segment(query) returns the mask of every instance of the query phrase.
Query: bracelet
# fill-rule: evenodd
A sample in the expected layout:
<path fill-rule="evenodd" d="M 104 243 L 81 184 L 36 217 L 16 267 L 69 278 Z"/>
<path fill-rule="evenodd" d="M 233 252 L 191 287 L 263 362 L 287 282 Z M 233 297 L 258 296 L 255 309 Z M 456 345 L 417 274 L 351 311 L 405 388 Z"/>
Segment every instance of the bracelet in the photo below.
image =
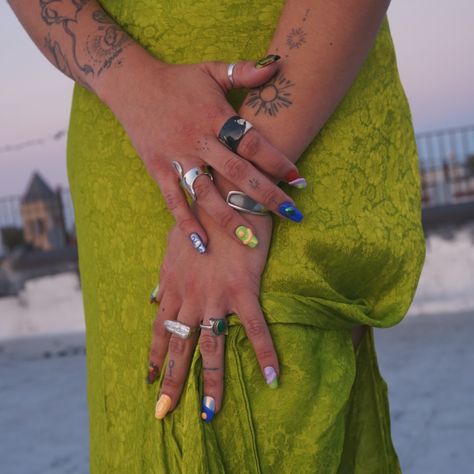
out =
<path fill-rule="evenodd" d="M 228 205 L 237 210 L 248 213 L 256 215 L 268 215 L 267 209 L 261 204 L 254 200 L 250 197 L 244 193 L 239 191 L 230 191 L 227 196 L 226 201 Z"/>

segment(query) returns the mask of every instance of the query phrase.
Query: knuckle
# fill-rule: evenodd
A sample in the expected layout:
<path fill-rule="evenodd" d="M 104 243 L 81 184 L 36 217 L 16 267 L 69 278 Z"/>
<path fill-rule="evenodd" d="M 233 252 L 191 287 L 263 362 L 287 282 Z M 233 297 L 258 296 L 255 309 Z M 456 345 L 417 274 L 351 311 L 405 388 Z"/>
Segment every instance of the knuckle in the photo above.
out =
<path fill-rule="evenodd" d="M 264 361 L 273 360 L 275 356 L 274 351 L 269 348 L 262 348 L 264 349 L 260 349 L 256 352 L 256 356 L 259 361 Z"/>
<path fill-rule="evenodd" d="M 186 217 L 179 219 L 177 222 L 178 226 L 181 231 L 182 232 L 186 234 L 190 232 L 187 231 L 192 227 L 194 223 L 194 219 L 191 217 Z"/>
<path fill-rule="evenodd" d="M 172 211 L 176 210 L 179 206 L 181 202 L 181 196 L 175 191 L 166 191 L 163 196 L 166 204 L 169 210 Z"/>
<path fill-rule="evenodd" d="M 164 392 L 165 390 L 173 400 L 174 396 L 174 393 L 178 392 L 181 387 L 181 386 L 180 382 L 175 379 L 174 377 L 168 374 L 164 376 L 162 388 L 163 388 Z"/>
<path fill-rule="evenodd" d="M 230 178 L 235 181 L 242 181 L 246 176 L 248 171 L 248 167 L 246 163 L 241 159 L 232 157 L 233 158 L 228 158 L 224 164 L 224 171 L 226 175 Z"/>
<path fill-rule="evenodd" d="M 261 145 L 261 140 L 257 133 L 252 133 L 248 132 L 250 133 L 245 134 L 240 143 L 238 147 L 238 153 L 243 156 L 247 158 L 252 158 L 259 152 Z"/>
<path fill-rule="evenodd" d="M 222 228 L 227 228 L 231 227 L 231 225 L 234 219 L 234 215 L 232 211 L 228 210 L 230 211 L 223 212 L 221 216 L 219 218 L 219 223 Z"/>
<path fill-rule="evenodd" d="M 251 318 L 245 321 L 245 329 L 248 337 L 251 338 L 257 338 L 262 336 L 265 335 L 266 331 L 265 325 L 263 323 L 259 318 Z"/>
<path fill-rule="evenodd" d="M 200 340 L 200 350 L 201 352 L 204 356 L 215 355 L 218 349 L 218 347 L 216 337 L 206 334 L 202 334 Z"/>
<path fill-rule="evenodd" d="M 203 378 L 203 383 L 205 388 L 208 389 L 215 389 L 220 387 L 221 382 L 215 378 L 208 374 L 204 373 Z"/>
<path fill-rule="evenodd" d="M 272 207 L 279 206 L 277 205 L 284 200 L 281 198 L 280 191 L 276 189 L 272 186 L 268 186 L 263 189 L 261 193 L 262 198 L 262 202 L 266 204 L 268 206 Z"/>
<path fill-rule="evenodd" d="M 186 344 L 185 340 L 180 338 L 176 336 L 171 336 L 169 343 L 169 352 L 171 355 L 178 356 L 183 355 L 186 349 Z"/>
<path fill-rule="evenodd" d="M 202 179 L 197 179 L 194 183 L 194 190 L 198 199 L 207 199 L 212 190 L 212 185 L 210 180 L 206 178 L 202 177 L 200 178 Z"/>

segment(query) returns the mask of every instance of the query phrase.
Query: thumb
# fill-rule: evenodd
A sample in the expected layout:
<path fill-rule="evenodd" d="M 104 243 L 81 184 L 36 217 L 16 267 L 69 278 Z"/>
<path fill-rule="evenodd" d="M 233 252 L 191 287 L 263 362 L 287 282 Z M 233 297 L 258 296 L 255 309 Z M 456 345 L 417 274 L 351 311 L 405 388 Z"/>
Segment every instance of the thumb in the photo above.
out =
<path fill-rule="evenodd" d="M 233 68 L 229 68 L 229 63 L 218 62 L 214 62 L 211 71 L 212 75 L 225 90 L 229 90 L 233 88 L 253 88 L 263 84 L 269 80 L 278 70 L 278 63 L 280 56 L 271 54 L 257 61 L 240 61 L 234 64 Z"/>

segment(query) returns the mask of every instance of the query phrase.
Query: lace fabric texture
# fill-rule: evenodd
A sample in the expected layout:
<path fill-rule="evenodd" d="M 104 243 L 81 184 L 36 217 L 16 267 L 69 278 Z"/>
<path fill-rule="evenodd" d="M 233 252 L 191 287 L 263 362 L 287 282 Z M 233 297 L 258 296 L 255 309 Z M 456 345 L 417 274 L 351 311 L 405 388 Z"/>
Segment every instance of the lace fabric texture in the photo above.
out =
<path fill-rule="evenodd" d="M 149 176 L 115 116 L 92 94 L 77 85 L 74 92 L 68 139 L 68 173 L 75 210 L 87 334 L 88 385 L 91 473 L 288 473 L 389 474 L 401 472 L 391 440 L 386 386 L 378 370 L 371 329 L 354 353 L 349 330 L 355 323 L 384 328 L 398 323 L 405 315 L 413 297 L 424 260 L 425 250 L 421 219 L 418 161 L 409 106 L 399 79 L 388 22 L 385 17 L 375 43 L 349 92 L 297 164 L 310 185 L 303 193 L 289 189 L 306 218 L 299 225 L 275 217 L 271 250 L 262 283 L 262 305 L 282 364 L 279 389 L 268 390 L 259 370 L 254 352 L 237 317 L 233 315 L 226 346 L 224 408 L 209 425 L 199 417 L 202 392 L 200 351 L 195 352 L 185 390 L 177 409 L 161 423 L 153 417 L 158 387 L 145 384 L 152 322 L 157 309 L 148 303 L 149 292 L 155 286 L 172 218 L 153 179 Z M 264 55 L 284 2 L 209 0 L 204 2 L 108 0 L 100 2 L 127 31 L 157 57 L 172 63 L 259 58 Z M 232 97 L 237 108 L 241 96 Z"/>

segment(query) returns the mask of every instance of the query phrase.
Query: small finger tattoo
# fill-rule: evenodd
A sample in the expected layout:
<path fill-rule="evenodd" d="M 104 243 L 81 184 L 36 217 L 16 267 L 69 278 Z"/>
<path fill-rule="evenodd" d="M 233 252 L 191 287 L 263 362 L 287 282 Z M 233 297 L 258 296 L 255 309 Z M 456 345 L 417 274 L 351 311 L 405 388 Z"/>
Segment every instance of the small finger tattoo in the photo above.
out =
<path fill-rule="evenodd" d="M 175 361 L 174 360 L 170 360 L 168 363 L 168 374 L 171 378 L 172 376 L 172 370 L 175 364 Z"/>

